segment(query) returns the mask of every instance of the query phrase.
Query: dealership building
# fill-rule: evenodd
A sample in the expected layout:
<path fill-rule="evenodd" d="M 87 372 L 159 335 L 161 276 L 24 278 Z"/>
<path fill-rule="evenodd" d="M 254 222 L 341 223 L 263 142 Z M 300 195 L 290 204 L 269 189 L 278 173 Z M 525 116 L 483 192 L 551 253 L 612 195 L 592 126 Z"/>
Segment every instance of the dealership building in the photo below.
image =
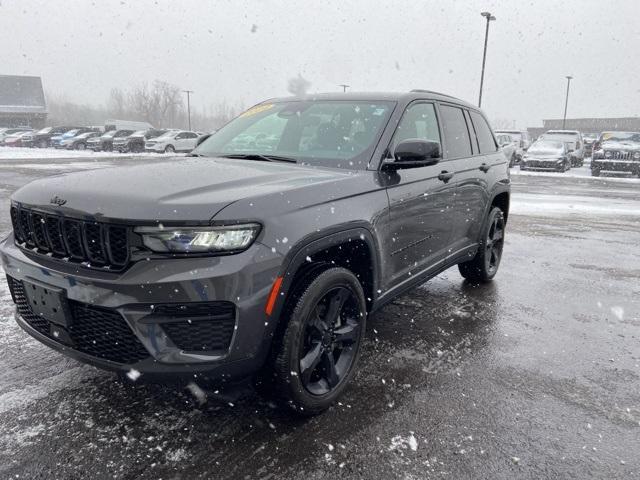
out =
<path fill-rule="evenodd" d="M 640 132 L 640 117 L 622 117 L 618 118 L 575 118 L 571 119 L 567 118 L 563 129 L 563 119 L 551 119 L 543 120 L 543 127 L 535 127 L 527 128 L 530 134 L 534 139 L 548 130 L 556 130 L 560 129 L 573 130 L 577 130 L 584 133 L 599 133 L 605 131 L 631 131 Z"/>
<path fill-rule="evenodd" d="M 47 114 L 47 110 L 41 77 L 28 76 L 0 75 L 0 127 L 7 127 L 30 126 L 36 128 L 42 128 L 46 122 Z"/>

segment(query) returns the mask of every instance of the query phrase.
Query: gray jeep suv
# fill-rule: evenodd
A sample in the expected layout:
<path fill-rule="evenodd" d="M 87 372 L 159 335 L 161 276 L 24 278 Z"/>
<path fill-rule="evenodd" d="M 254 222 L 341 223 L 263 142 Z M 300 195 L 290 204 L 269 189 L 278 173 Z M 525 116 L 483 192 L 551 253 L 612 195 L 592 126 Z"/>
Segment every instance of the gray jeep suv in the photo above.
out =
<path fill-rule="evenodd" d="M 509 204 L 510 182 L 507 163 L 481 110 L 444 94 L 419 90 L 403 94 L 342 94 L 270 100 L 254 106 L 207 139 L 187 158 L 160 165 L 138 165 L 55 176 L 28 184 L 12 195 L 11 214 L 13 233 L 0 244 L 0 254 L 17 309 L 16 320 L 31 336 L 71 357 L 107 369 L 145 375 L 197 375 L 226 379 L 253 376 L 288 405 L 305 414 L 316 414 L 333 403 L 353 376 L 364 334 L 367 316 L 404 292 L 455 264 L 468 281 L 490 281 L 500 263 Z"/>

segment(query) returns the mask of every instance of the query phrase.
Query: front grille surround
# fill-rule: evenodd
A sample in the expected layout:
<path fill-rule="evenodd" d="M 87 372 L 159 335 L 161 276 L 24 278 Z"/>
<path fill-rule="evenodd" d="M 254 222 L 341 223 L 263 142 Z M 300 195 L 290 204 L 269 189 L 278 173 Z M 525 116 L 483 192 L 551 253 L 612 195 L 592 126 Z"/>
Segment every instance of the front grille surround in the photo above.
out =
<path fill-rule="evenodd" d="M 130 251 L 129 228 L 125 226 L 78 219 L 55 214 L 51 214 L 13 205 L 11 209 L 11 216 L 16 244 L 37 253 L 82 264 L 87 267 L 119 271 L 124 269 L 130 262 Z"/>

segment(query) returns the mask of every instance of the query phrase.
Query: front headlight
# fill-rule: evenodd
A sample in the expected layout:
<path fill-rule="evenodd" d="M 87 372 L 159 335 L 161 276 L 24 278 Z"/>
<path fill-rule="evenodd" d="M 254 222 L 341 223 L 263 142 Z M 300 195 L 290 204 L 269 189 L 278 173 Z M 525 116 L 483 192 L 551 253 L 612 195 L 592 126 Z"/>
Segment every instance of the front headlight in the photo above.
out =
<path fill-rule="evenodd" d="M 612 155 L 611 151 L 606 151 L 604 156 L 606 157 L 604 158 L 611 158 L 612 156 Z"/>
<path fill-rule="evenodd" d="M 141 235 L 144 245 L 152 251 L 160 253 L 196 253 L 231 252 L 244 250 L 250 246 L 255 239 L 260 229 L 260 224 L 251 224 L 209 227 L 205 226 L 201 227 L 137 227 L 133 231 Z"/>

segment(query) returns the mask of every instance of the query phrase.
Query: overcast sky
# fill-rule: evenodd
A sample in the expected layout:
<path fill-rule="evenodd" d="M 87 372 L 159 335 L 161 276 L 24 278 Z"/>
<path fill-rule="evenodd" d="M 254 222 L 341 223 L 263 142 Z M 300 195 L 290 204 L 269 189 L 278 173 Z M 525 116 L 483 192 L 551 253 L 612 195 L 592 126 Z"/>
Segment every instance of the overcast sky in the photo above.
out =
<path fill-rule="evenodd" d="M 160 79 L 196 91 L 192 99 L 194 107 L 220 101 L 248 106 L 268 97 L 286 95 L 287 80 L 299 73 L 312 83 L 312 92 L 337 91 L 342 82 L 359 91 L 404 91 L 413 88 L 433 89 L 477 103 L 485 27 L 481 11 L 490 10 L 498 19 L 491 23 L 483 107 L 491 119 L 512 119 L 521 127 L 540 125 L 543 118 L 562 118 L 567 75 L 573 75 L 568 117 L 637 116 L 640 112 L 640 0 L 490 1 L 384 1 L 368 0 L 333 1 L 89 0 L 0 0 L 0 74 L 25 74 L 42 76 L 46 92 L 80 103 L 104 104 L 111 88 Z"/>

